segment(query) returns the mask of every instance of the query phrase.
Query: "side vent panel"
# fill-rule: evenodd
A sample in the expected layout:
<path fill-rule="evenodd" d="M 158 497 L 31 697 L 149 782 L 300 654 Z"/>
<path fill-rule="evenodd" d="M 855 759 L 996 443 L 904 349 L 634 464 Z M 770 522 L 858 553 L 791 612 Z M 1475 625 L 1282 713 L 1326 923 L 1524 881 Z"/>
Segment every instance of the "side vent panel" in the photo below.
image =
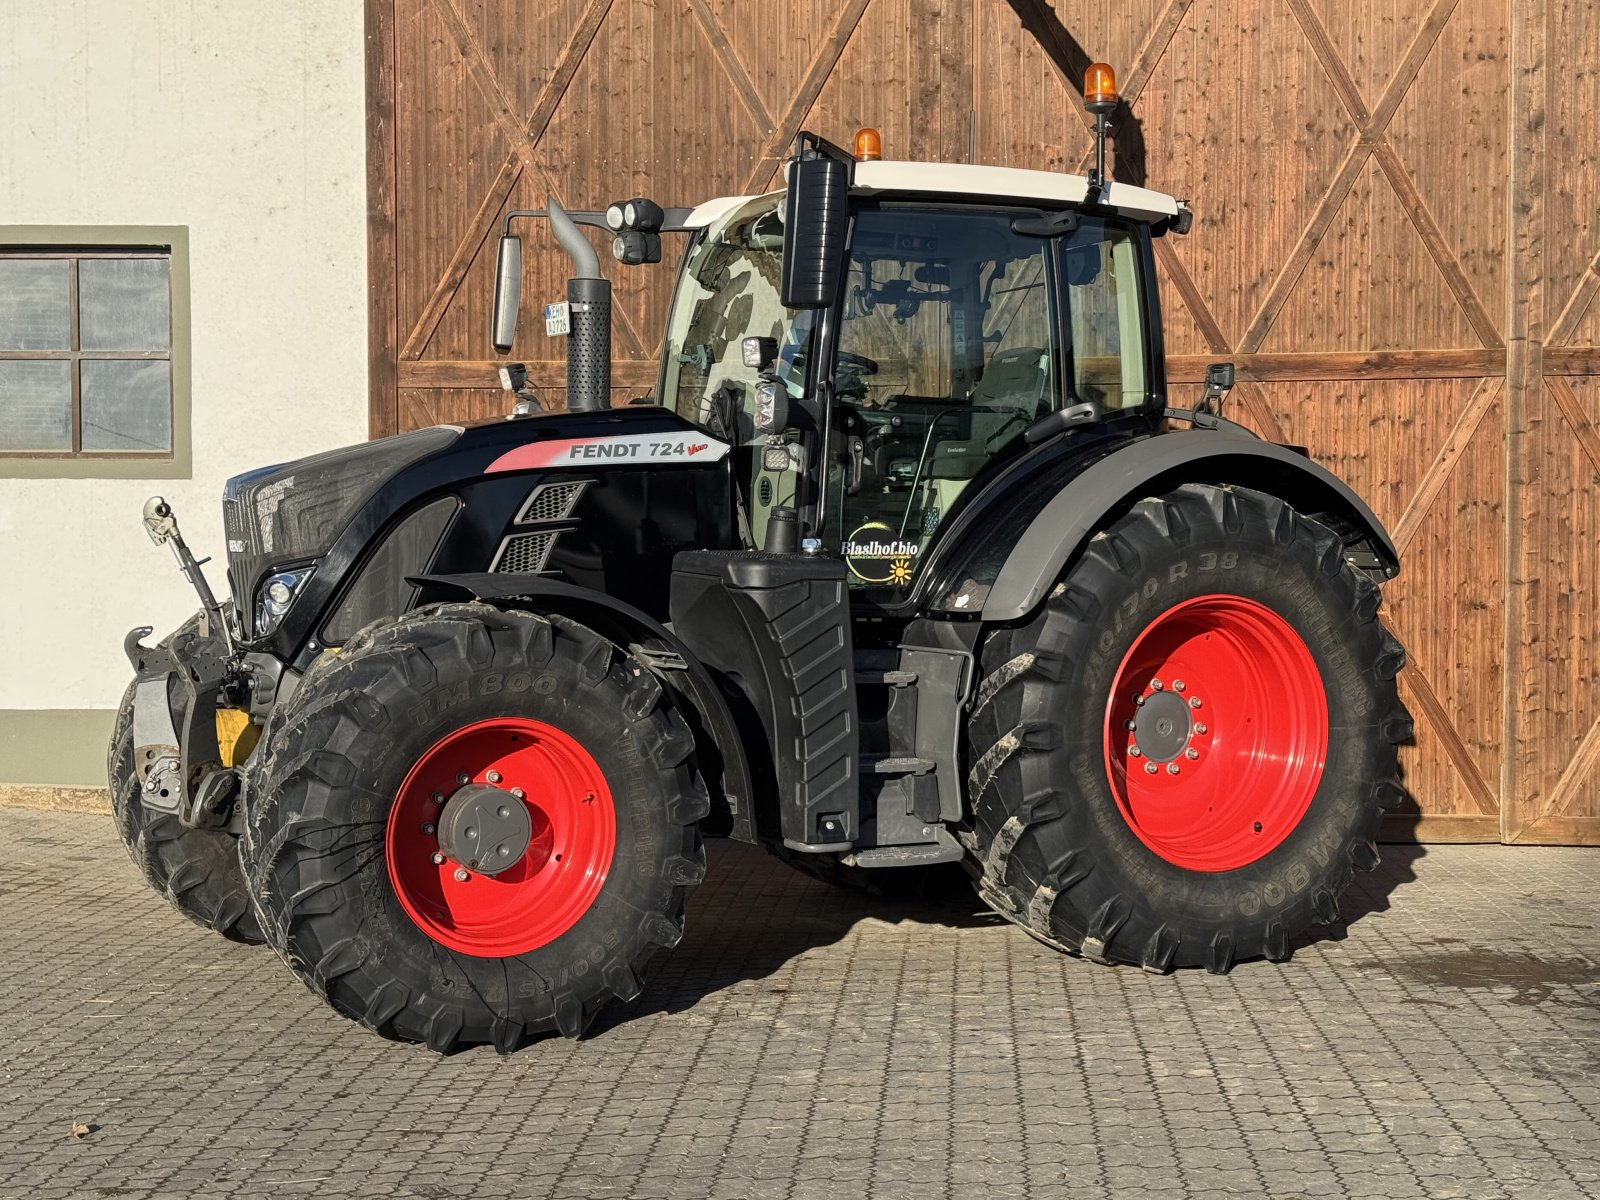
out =
<path fill-rule="evenodd" d="M 516 524 L 529 524 L 568 519 L 589 483 L 585 480 L 547 483 L 541 484 L 532 491 L 516 519 Z"/>
<path fill-rule="evenodd" d="M 495 573 L 532 574 L 542 572 L 560 531 L 542 531 L 538 532 L 514 534 L 504 539 L 489 570 Z"/>

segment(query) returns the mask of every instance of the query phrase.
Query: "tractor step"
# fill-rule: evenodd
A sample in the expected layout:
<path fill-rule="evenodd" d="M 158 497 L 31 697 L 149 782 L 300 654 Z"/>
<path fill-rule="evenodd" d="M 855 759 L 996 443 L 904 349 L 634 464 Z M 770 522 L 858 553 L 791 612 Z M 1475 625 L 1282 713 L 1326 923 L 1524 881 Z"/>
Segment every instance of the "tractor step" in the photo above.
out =
<path fill-rule="evenodd" d="M 907 756 L 882 756 L 864 755 L 862 761 L 864 773 L 882 775 L 910 775 L 917 776 L 931 774 L 935 769 L 937 764 L 931 759 Z"/>
<path fill-rule="evenodd" d="M 875 684 L 901 688 L 913 686 L 918 682 L 918 674 L 914 671 L 886 669 L 857 668 L 858 683 L 870 685 Z"/>

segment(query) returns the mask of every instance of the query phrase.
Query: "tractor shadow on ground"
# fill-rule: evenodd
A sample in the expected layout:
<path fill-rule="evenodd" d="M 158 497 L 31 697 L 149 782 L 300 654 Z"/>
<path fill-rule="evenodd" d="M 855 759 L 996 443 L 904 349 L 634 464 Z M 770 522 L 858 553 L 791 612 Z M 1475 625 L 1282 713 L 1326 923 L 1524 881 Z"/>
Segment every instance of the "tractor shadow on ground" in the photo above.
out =
<path fill-rule="evenodd" d="M 1332 924 L 1314 925 L 1290 942 L 1291 950 L 1296 951 L 1322 943 L 1343 941 L 1347 937 L 1349 927 L 1372 915 L 1388 911 L 1391 906 L 1391 897 L 1395 890 L 1416 881 L 1415 864 L 1428 852 L 1425 846 L 1413 843 L 1395 843 L 1380 845 L 1381 861 L 1373 871 L 1357 875 L 1339 901 L 1340 920 Z"/>
<path fill-rule="evenodd" d="M 758 848 L 730 842 L 710 841 L 707 881 L 689 895 L 684 941 L 655 961 L 644 993 L 632 1003 L 615 1005 L 602 1012 L 586 1036 L 596 1038 L 615 1028 L 651 1014 L 683 1012 L 709 996 L 741 983 L 766 979 L 811 950 L 841 943 L 863 919 L 952 929 L 1003 928 L 1009 923 L 983 906 L 959 867 L 953 867 L 915 895 L 875 895 L 827 884 L 797 871 Z"/>

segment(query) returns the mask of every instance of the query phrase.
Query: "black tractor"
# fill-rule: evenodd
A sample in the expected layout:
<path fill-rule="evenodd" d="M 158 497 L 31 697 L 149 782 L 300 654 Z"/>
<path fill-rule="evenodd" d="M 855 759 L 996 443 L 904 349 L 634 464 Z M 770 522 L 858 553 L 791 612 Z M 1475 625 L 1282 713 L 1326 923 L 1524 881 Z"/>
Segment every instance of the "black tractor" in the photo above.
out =
<path fill-rule="evenodd" d="M 157 647 L 126 639 L 135 672 L 110 751 L 110 775 L 120 833 L 150 882 L 187 915 L 238 941 L 267 941 L 310 989 L 368 1029 L 443 1051 L 484 1042 L 506 1052 L 549 1030 L 577 1037 L 604 1005 L 638 995 L 649 959 L 681 938 L 686 890 L 703 878 L 705 835 L 763 843 L 788 862 L 842 882 L 888 880 L 931 865 L 964 863 L 985 903 L 1044 943 L 1097 962 L 1224 972 L 1242 958 L 1283 959 L 1308 926 L 1333 921 L 1353 872 L 1374 866 L 1380 817 L 1400 801 L 1395 748 L 1411 731 L 1394 682 L 1405 655 L 1379 622 L 1380 583 L 1398 572 L 1397 550 L 1365 503 L 1298 449 L 1264 441 L 1220 414 L 1233 369 L 1217 365 L 1194 409 L 1169 408 L 1152 242 L 1188 231 L 1191 212 L 1168 196 L 1106 179 L 976 166 L 881 161 L 866 130 L 851 154 L 809 133 L 798 137 L 783 191 L 671 209 L 637 198 L 594 212 L 510 213 L 500 245 L 492 341 L 509 351 L 520 303 L 518 219 L 544 216 L 576 266 L 565 301 L 544 308 L 547 332 L 567 338 L 566 411 L 544 413 L 508 362 L 509 419 L 418 430 L 234 477 L 223 496 L 231 601 L 215 600 L 166 503 L 153 498 L 143 515 L 201 593 L 201 612 Z M 655 395 L 611 405 L 610 291 L 583 225 L 607 229 L 620 263 L 659 262 L 663 234 L 686 236 Z"/>

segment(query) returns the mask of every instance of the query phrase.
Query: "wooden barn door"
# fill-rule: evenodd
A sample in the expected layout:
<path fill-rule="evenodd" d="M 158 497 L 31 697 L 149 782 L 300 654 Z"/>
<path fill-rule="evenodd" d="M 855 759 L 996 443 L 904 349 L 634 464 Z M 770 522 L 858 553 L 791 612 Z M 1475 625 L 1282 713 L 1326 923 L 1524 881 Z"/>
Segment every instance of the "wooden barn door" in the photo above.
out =
<path fill-rule="evenodd" d="M 863 123 L 882 129 L 888 157 L 1084 170 L 1092 144 L 1077 95 L 1083 65 L 1098 58 L 1115 65 L 1128 106 L 1117 118 L 1116 176 L 1189 198 L 1198 212 L 1194 233 L 1159 243 L 1171 391 L 1183 403 L 1211 360 L 1239 364 L 1234 412 L 1269 436 L 1303 445 L 1368 499 L 1401 544 L 1406 570 L 1387 591 L 1388 617 L 1412 655 L 1400 684 L 1418 728 L 1402 759 L 1412 803 L 1390 830 L 1431 840 L 1600 841 L 1600 624 L 1596 615 L 1600 497 L 1600 303 L 1596 90 L 1600 15 L 1565 0 L 1138 0 L 1116 5 L 1013 0 L 369 0 L 373 433 L 502 414 L 487 331 L 495 233 L 508 207 L 541 208 L 548 194 L 579 208 L 640 194 L 672 204 L 771 188 L 796 129 L 844 141 Z M 616 269 L 616 399 L 651 389 L 671 270 Z M 526 229 L 525 311 L 515 351 L 552 405 L 560 403 L 562 345 L 544 338 L 535 306 L 562 293 L 565 264 L 537 229 Z"/>

